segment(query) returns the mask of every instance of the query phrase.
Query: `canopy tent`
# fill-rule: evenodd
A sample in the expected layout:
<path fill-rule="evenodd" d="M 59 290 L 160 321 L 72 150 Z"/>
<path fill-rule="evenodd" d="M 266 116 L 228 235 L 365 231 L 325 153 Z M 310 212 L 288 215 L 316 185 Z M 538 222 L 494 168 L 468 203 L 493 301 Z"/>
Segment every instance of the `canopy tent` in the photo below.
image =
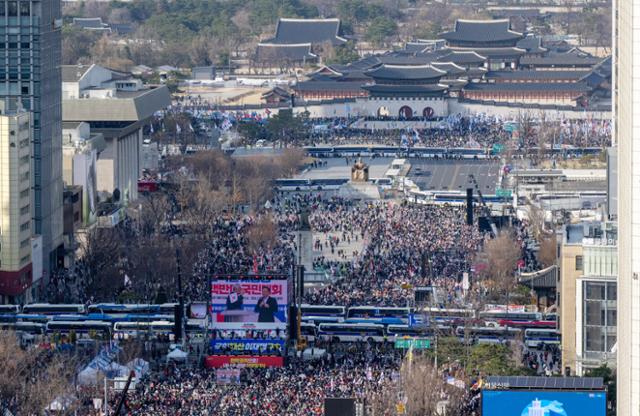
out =
<path fill-rule="evenodd" d="M 187 359 L 188 355 L 189 354 L 177 348 L 167 354 L 167 361 L 173 360 L 174 361 L 183 361 Z"/>

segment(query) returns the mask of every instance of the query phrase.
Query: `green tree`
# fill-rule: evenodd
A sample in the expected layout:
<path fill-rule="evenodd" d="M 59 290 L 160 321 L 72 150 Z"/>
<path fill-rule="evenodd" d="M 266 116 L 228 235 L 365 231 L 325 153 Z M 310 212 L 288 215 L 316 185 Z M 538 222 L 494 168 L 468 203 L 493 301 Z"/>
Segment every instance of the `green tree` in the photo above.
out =
<path fill-rule="evenodd" d="M 305 123 L 308 117 L 303 114 L 293 115 L 291 110 L 280 110 L 279 113 L 273 116 L 269 119 L 266 127 L 269 134 L 274 140 L 279 140 L 285 145 L 296 140 L 306 134 L 307 130 Z"/>
<path fill-rule="evenodd" d="M 333 53 L 331 57 L 327 58 L 326 62 L 330 64 L 346 64 L 357 60 L 360 58 L 356 50 L 353 42 L 347 42 L 346 44 L 340 45 L 333 49 Z"/>
<path fill-rule="evenodd" d="M 365 36 L 367 40 L 376 44 L 381 44 L 390 37 L 397 33 L 397 25 L 395 21 L 388 17 L 384 16 L 379 16 L 372 21 L 367 29 Z"/>
<path fill-rule="evenodd" d="M 496 344 L 478 344 L 471 349 L 467 366 L 468 370 L 480 372 L 485 375 L 532 375 L 530 370 L 524 367 L 521 362 L 516 362 L 513 357 L 514 355 L 511 346 Z M 513 344 L 513 348 L 519 348 L 519 347 Z"/>
<path fill-rule="evenodd" d="M 586 376 L 591 377 L 602 377 L 604 383 L 607 388 L 607 398 L 608 402 L 607 411 L 607 416 L 615 416 L 617 407 L 616 398 L 616 394 L 617 390 L 616 385 L 616 373 L 614 369 L 611 368 L 606 364 L 601 365 L 601 366 L 587 371 Z"/>

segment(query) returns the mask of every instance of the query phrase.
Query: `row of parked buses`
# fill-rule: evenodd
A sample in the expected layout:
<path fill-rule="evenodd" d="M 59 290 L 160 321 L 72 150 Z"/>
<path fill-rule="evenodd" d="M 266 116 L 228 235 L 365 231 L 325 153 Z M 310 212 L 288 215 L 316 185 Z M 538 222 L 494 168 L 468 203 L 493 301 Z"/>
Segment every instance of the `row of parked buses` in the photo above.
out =
<path fill-rule="evenodd" d="M 434 337 L 436 331 L 439 336 L 456 336 L 465 342 L 476 343 L 503 343 L 522 340 L 528 348 L 538 348 L 545 344 L 556 345 L 560 343 L 560 334 L 556 327 L 556 316 L 551 314 L 545 315 L 538 312 L 498 312 L 484 311 L 477 314 L 473 310 L 457 309 L 427 308 L 417 311 L 410 308 L 363 306 L 352 307 L 316 305 L 301 305 L 301 335 L 309 342 L 319 339 L 326 341 L 351 342 L 361 341 L 380 342 L 393 341 L 399 337 Z"/>
<path fill-rule="evenodd" d="M 302 304 L 301 309 L 302 321 L 317 323 L 376 323 L 384 325 L 418 323 L 425 319 L 435 323 L 453 326 L 469 323 L 480 326 L 503 326 L 515 328 L 556 328 L 556 314 L 543 314 L 539 312 L 522 312 L 482 311 L 477 314 L 474 310 L 466 309 L 426 308 L 416 309 L 405 307 L 391 307 L 361 306 L 349 307 L 334 305 L 316 305 Z"/>
<path fill-rule="evenodd" d="M 79 338 L 95 335 L 103 339 L 120 339 L 142 335 L 173 339 L 175 326 L 174 319 L 174 313 L 177 303 L 155 304 L 111 304 L 105 303 L 85 306 L 80 304 L 29 304 L 21 307 L 16 305 L 0 305 L 0 329 L 10 329 L 24 334 L 37 335 L 54 334 L 69 335 L 73 333 Z M 206 329 L 206 323 L 202 320 L 188 319 L 184 329 L 189 334 L 194 336 L 204 334 Z"/>

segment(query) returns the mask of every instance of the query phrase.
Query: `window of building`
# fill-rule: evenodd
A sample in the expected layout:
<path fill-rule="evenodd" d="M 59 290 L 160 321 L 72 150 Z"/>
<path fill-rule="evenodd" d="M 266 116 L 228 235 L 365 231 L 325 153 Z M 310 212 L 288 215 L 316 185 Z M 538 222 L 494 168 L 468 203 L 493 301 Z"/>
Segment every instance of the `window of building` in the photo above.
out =
<path fill-rule="evenodd" d="M 30 1 L 22 1 L 20 4 L 20 15 L 23 16 L 29 16 L 30 14 Z"/>
<path fill-rule="evenodd" d="M 30 239 L 28 238 L 20 242 L 20 248 L 24 248 L 28 247 L 30 243 Z"/>
<path fill-rule="evenodd" d="M 30 255 L 27 255 L 23 257 L 20 260 L 20 264 L 23 265 L 29 262 L 30 260 Z"/>
<path fill-rule="evenodd" d="M 575 259 L 575 270 L 582 271 L 583 269 L 583 256 L 576 256 Z"/>
<path fill-rule="evenodd" d="M 26 223 L 21 224 L 20 229 L 20 231 L 26 231 L 30 229 L 30 221 L 28 222 L 24 222 Z"/>
<path fill-rule="evenodd" d="M 20 192 L 20 198 L 25 198 L 29 196 L 30 194 L 30 190 L 28 189 L 26 189 Z"/>
<path fill-rule="evenodd" d="M 31 205 L 27 204 L 20 209 L 20 213 L 21 215 L 25 215 L 29 213 L 30 211 L 30 206 Z"/>
<path fill-rule="evenodd" d="M 17 16 L 18 12 L 18 8 L 17 1 L 8 1 L 7 6 L 8 4 L 8 15 L 11 16 Z"/>

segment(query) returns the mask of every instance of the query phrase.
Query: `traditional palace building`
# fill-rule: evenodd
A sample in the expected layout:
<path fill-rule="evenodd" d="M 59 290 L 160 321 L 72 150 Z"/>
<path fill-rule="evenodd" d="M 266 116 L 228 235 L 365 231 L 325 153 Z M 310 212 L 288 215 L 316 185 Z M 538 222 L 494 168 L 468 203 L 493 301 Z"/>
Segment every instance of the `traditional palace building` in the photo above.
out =
<path fill-rule="evenodd" d="M 447 115 L 449 104 L 453 99 L 474 102 L 564 105 L 605 110 L 610 108 L 611 59 L 603 60 L 562 42 L 545 43 L 542 37 L 513 30 L 508 19 L 471 21 L 457 20 L 451 31 L 442 33 L 438 40 L 418 40 L 407 43 L 404 49 L 367 57 L 346 65 L 334 65 L 322 66 L 291 87 L 299 103 L 341 99 L 356 100 L 360 105 L 353 106 L 373 116 L 385 115 L 403 118 L 422 117 L 429 118 Z M 343 39 L 338 36 L 339 22 L 333 21 L 334 26 L 315 20 L 306 21 L 297 19 L 295 25 L 308 44 L 301 53 L 313 53 L 313 43 L 323 38 L 325 44 L 339 44 Z M 275 43 L 280 43 L 292 29 L 282 30 L 292 23 L 283 18 L 278 26 Z"/>

